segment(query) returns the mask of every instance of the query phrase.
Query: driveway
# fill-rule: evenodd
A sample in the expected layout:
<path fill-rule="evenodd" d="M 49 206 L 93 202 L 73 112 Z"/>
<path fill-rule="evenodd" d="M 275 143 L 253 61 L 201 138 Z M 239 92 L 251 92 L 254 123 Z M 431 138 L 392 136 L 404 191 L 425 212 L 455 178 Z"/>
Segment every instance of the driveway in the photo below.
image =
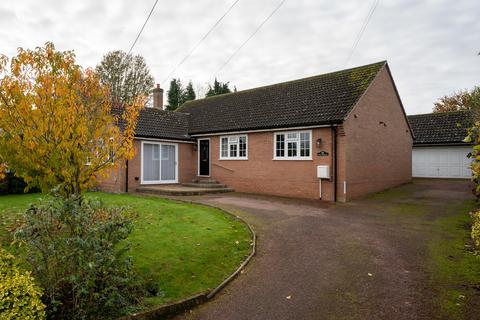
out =
<path fill-rule="evenodd" d="M 258 252 L 245 271 L 209 302 L 175 318 L 177 319 L 356 319 L 431 319 L 437 317 L 433 303 L 426 261 L 428 242 L 432 232 L 432 223 L 438 218 L 458 213 L 455 204 L 461 204 L 471 199 L 468 183 L 464 181 L 428 180 L 417 180 L 410 184 L 363 199 L 343 204 L 330 205 L 317 202 L 268 197 L 233 194 L 196 198 L 196 200 L 236 211 L 253 226 L 258 236 Z"/>

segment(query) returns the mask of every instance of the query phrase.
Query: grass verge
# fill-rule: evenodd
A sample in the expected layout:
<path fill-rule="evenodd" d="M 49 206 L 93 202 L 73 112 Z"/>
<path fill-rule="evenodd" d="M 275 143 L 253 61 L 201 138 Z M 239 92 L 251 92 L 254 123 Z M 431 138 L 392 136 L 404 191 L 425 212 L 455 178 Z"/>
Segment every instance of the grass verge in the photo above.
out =
<path fill-rule="evenodd" d="M 440 311 L 442 318 L 455 319 L 473 318 L 469 313 L 478 311 L 480 304 L 479 288 L 480 282 L 480 257 L 474 254 L 470 234 L 470 227 L 471 219 L 468 213 L 474 208 L 474 201 L 470 201 L 453 205 L 449 210 L 457 213 L 435 220 L 433 224 L 434 232 L 434 236 L 429 246 L 430 264 L 430 273 L 433 284 L 435 300 L 434 302 L 435 306 Z"/>

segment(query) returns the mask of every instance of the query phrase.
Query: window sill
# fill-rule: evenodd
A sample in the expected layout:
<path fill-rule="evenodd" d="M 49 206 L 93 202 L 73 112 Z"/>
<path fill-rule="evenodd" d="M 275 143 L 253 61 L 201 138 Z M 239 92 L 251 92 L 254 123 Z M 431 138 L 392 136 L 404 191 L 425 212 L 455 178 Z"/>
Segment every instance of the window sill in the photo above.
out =
<path fill-rule="evenodd" d="M 222 161 L 229 161 L 233 160 L 238 161 L 238 160 L 243 161 L 248 160 L 248 158 L 220 158 L 217 160 Z"/>
<path fill-rule="evenodd" d="M 313 161 L 313 159 L 311 157 L 309 158 L 279 158 L 274 157 L 272 160 L 277 161 Z"/>

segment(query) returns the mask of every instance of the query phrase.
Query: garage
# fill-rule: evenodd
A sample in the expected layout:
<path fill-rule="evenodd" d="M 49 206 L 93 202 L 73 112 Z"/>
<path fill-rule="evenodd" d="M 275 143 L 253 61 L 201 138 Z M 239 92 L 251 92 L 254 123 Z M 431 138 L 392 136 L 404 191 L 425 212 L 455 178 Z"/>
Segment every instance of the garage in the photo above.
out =
<path fill-rule="evenodd" d="M 467 134 L 467 129 L 471 126 L 473 117 L 469 111 L 458 111 L 456 112 L 434 113 L 429 114 L 413 115 L 408 117 L 414 136 L 414 141 L 412 153 L 412 177 L 435 178 L 454 178 L 467 179 L 471 177 L 470 166 L 470 160 L 467 156 L 471 150 L 472 146 L 463 142 L 463 140 Z"/>
<path fill-rule="evenodd" d="M 457 146 L 445 147 L 414 147 L 412 154 L 412 177 L 418 177 L 441 178 L 470 178 L 471 174 L 469 167 L 470 161 L 467 156 L 471 149 L 471 147 Z"/>

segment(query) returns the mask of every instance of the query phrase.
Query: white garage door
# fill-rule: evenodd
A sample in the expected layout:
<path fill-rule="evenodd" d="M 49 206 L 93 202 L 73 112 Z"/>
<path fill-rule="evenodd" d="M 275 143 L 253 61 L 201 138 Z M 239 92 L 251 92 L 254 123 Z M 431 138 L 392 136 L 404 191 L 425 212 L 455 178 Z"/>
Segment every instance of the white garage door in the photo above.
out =
<path fill-rule="evenodd" d="M 414 147 L 412 154 L 412 165 L 413 169 L 412 176 L 415 177 L 451 178 L 470 178 L 471 174 L 469 166 L 470 166 L 470 159 L 467 158 L 467 154 L 471 151 L 471 147 L 459 147 L 452 146 L 450 147 Z"/>

